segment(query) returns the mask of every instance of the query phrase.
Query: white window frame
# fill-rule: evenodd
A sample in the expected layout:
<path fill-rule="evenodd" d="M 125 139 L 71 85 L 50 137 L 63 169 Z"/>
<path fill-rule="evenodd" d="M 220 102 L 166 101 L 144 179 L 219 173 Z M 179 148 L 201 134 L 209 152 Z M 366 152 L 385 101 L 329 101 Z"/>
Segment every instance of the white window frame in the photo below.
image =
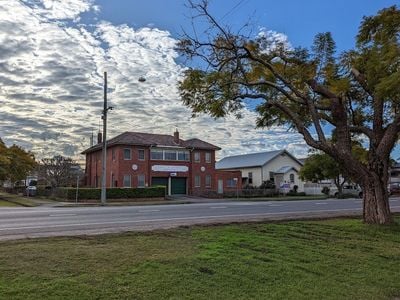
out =
<path fill-rule="evenodd" d="M 123 187 L 126 188 L 131 188 L 132 186 L 132 180 L 131 175 L 124 175 L 123 178 Z M 129 186 L 126 186 L 125 183 L 126 183 L 125 179 L 128 178 L 129 176 Z"/>
<path fill-rule="evenodd" d="M 138 182 L 138 188 L 144 188 L 146 185 L 145 175 L 144 174 L 140 174 L 137 176 Z M 140 178 L 144 179 L 143 180 L 142 183 L 143 181 L 143 185 L 140 185 Z"/>
<path fill-rule="evenodd" d="M 197 187 L 201 187 L 201 176 L 199 175 L 195 175 L 194 180 L 194 187 L 199 188 Z"/>
<path fill-rule="evenodd" d="M 207 163 L 211 163 L 211 152 L 206 152 L 205 155 L 205 162 Z"/>
<path fill-rule="evenodd" d="M 211 175 L 207 174 L 205 177 L 205 187 L 210 188 L 211 188 L 212 184 L 211 185 L 212 179 Z"/>
<path fill-rule="evenodd" d="M 138 149 L 138 160 L 143 161 L 144 161 L 146 156 L 145 151 L 145 149 Z M 140 158 L 140 153 L 143 152 L 143 158 Z"/>
<path fill-rule="evenodd" d="M 123 151 L 123 156 L 124 160 L 132 160 L 132 149 L 130 148 L 124 148 Z M 126 158 L 125 155 L 125 150 L 129 150 L 129 158 Z"/>
<path fill-rule="evenodd" d="M 201 157 L 200 152 L 194 152 L 194 162 L 199 163 L 201 162 Z"/>

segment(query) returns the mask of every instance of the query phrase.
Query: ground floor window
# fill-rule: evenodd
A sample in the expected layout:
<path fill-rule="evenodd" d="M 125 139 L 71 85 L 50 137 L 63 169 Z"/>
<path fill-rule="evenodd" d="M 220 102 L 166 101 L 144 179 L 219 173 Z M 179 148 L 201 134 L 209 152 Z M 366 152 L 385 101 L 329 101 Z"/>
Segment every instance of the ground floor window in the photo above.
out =
<path fill-rule="evenodd" d="M 236 181 L 233 179 L 227 179 L 226 182 L 226 186 L 229 187 L 236 187 Z"/>
<path fill-rule="evenodd" d="M 199 175 L 195 175 L 195 187 L 200 187 L 201 185 L 201 179 Z"/>
<path fill-rule="evenodd" d="M 131 187 L 131 175 L 124 175 L 123 180 L 123 187 Z"/>
<path fill-rule="evenodd" d="M 139 175 L 138 176 L 138 187 L 145 187 L 145 175 L 141 174 Z"/>
<path fill-rule="evenodd" d="M 206 175 L 205 180 L 205 186 L 207 187 L 211 187 L 211 175 Z"/>

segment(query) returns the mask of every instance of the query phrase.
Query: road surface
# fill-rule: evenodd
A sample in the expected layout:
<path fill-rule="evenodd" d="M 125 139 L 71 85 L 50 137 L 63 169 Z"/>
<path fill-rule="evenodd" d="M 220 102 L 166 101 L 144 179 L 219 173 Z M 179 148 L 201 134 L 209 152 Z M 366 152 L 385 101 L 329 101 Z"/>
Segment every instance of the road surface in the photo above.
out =
<path fill-rule="evenodd" d="M 249 221 L 311 218 L 360 215 L 362 211 L 362 199 L 330 199 L 326 200 L 279 201 L 263 202 L 224 202 L 166 205 L 95 207 L 74 207 L 66 208 L 46 207 L 24 208 L 0 208 L 0 240 L 5 240 L 52 236 L 90 235 L 97 234 L 130 231 L 138 231 L 170 228 L 185 225 L 239 222 Z M 394 198 L 390 200 L 392 212 L 400 212 L 400 198 Z"/>

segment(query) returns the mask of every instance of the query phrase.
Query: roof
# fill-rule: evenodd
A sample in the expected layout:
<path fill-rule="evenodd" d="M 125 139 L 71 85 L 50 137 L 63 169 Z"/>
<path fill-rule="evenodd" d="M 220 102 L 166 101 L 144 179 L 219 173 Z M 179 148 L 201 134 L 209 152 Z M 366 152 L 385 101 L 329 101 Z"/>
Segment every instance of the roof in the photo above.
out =
<path fill-rule="evenodd" d="M 303 164 L 295 158 L 292 154 L 285 150 L 275 150 L 277 151 L 272 151 L 257 153 L 248 154 L 232 156 L 226 157 L 216 163 L 216 169 L 234 169 L 248 167 L 260 167 L 266 164 L 278 156 L 284 153 L 289 156 L 301 165 Z"/>
<path fill-rule="evenodd" d="M 117 145 L 127 145 L 150 146 L 180 147 L 190 149 L 218 150 L 221 148 L 206 142 L 199 139 L 190 139 L 186 141 L 179 138 L 179 143 L 175 143 L 173 135 L 157 134 L 134 132 L 125 132 L 112 138 L 107 141 L 107 146 L 109 147 Z M 93 152 L 102 149 L 102 142 L 83 151 L 82 154 Z"/>
<path fill-rule="evenodd" d="M 284 166 L 282 167 L 275 172 L 275 173 L 280 174 L 285 174 L 293 169 L 294 170 L 297 172 L 298 170 L 292 166 Z"/>

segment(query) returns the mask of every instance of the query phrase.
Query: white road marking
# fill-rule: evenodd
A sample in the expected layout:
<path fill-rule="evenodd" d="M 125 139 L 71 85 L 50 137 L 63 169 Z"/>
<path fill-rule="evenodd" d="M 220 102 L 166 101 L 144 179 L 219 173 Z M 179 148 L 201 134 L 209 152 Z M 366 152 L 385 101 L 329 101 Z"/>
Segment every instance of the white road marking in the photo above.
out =
<path fill-rule="evenodd" d="M 275 204 L 270 204 L 267 206 L 274 207 L 279 207 L 283 205 Z"/>
<path fill-rule="evenodd" d="M 50 214 L 49 217 L 58 217 L 71 216 L 75 216 L 78 214 Z"/>
<path fill-rule="evenodd" d="M 224 209 L 228 207 L 225 206 L 211 206 L 210 209 Z"/>
<path fill-rule="evenodd" d="M 140 213 L 154 212 L 158 212 L 161 210 L 139 210 Z"/>
<path fill-rule="evenodd" d="M 314 204 L 319 205 L 325 205 L 329 203 L 324 202 L 318 202 Z"/>

